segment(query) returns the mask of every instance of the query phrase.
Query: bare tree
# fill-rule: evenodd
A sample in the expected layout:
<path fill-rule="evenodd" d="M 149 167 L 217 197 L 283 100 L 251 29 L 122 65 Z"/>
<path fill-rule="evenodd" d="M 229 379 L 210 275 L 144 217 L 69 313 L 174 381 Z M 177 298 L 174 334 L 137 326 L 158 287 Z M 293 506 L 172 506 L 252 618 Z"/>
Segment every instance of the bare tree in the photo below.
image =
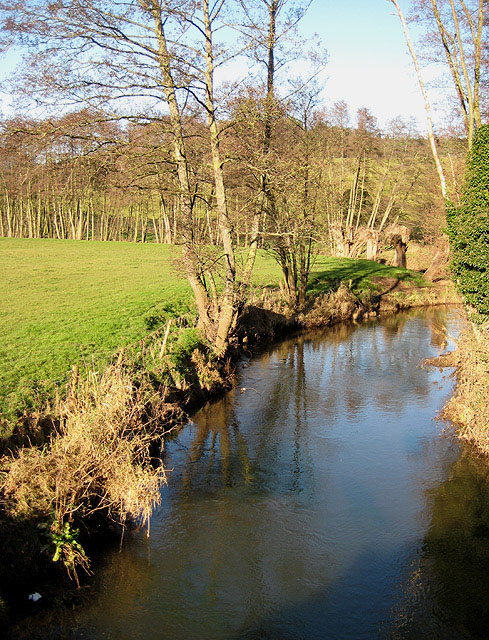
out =
<path fill-rule="evenodd" d="M 428 29 L 428 39 L 436 58 L 444 60 L 449 70 L 452 83 L 456 93 L 466 129 L 469 149 L 471 148 L 475 129 L 481 125 L 480 91 L 483 38 L 487 10 L 484 0 L 416 0 L 414 5 L 415 19 L 426 24 Z"/>
<path fill-rule="evenodd" d="M 401 8 L 397 0 L 387 0 L 395 6 L 401 23 L 408 48 L 414 64 L 420 88 L 424 100 L 428 129 L 428 136 L 432 153 L 439 179 L 441 191 L 444 198 L 446 197 L 446 181 L 442 165 L 439 156 L 433 128 L 432 110 L 416 52 L 413 46 L 409 33 L 407 23 Z"/>
<path fill-rule="evenodd" d="M 216 114 L 214 91 L 214 60 L 213 37 L 213 26 L 224 4 L 223 0 L 214 3 L 213 9 L 209 11 L 209 0 L 202 0 L 203 19 L 203 25 L 205 36 L 205 104 L 209 133 L 213 168 L 219 226 L 225 257 L 225 284 L 219 307 L 219 316 L 215 341 L 215 347 L 219 355 L 226 350 L 229 335 L 236 321 L 239 310 L 235 286 L 236 280 L 236 267 L 230 218 L 227 205 L 220 145 L 220 137 Z"/>
<path fill-rule="evenodd" d="M 292 115 L 293 105 L 304 96 L 311 81 L 324 65 L 324 56 L 314 59 L 314 68 L 309 75 L 290 83 L 289 96 L 278 96 L 276 73 L 283 71 L 292 60 L 301 57 L 305 60 L 307 56 L 303 42 L 299 46 L 296 27 L 308 11 L 311 0 L 294 3 L 289 0 L 240 0 L 244 14 L 243 29 L 251 44 L 250 51 L 255 60 L 264 68 L 266 78 L 263 103 L 263 129 L 259 181 L 261 199 L 255 213 L 254 224 L 254 233 L 259 232 L 259 221 L 265 217 L 269 227 L 267 237 L 281 266 L 289 299 L 293 306 L 302 305 L 305 300 L 305 290 L 312 246 L 310 220 L 306 225 L 308 229 L 305 243 L 298 239 L 305 229 L 304 222 L 311 204 L 302 198 L 300 208 L 295 205 L 291 208 L 292 199 L 284 192 L 281 178 L 277 181 L 274 153 L 274 130 L 277 123 L 283 123 L 283 115 L 289 111 Z M 306 150 L 306 140 L 309 136 L 307 119 L 311 114 L 312 102 L 306 108 L 304 135 L 301 142 L 302 148 Z M 306 160 L 303 192 L 307 197 L 308 169 Z M 299 119 L 294 120 L 301 128 L 303 124 L 301 112 Z M 298 212 L 303 223 L 298 224 Z M 314 88 L 312 93 L 316 96 L 318 91 Z"/>

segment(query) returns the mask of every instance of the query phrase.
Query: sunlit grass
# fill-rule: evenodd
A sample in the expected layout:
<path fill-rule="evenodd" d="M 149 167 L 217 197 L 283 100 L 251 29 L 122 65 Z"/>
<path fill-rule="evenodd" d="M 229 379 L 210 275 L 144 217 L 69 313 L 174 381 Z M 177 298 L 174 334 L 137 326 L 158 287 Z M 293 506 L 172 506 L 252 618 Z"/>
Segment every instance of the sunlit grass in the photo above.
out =
<path fill-rule="evenodd" d="M 373 261 L 362 259 L 338 258 L 319 256 L 315 262 L 309 280 L 309 293 L 321 293 L 326 291 L 336 284 L 342 281 L 348 284 L 350 289 L 357 293 L 368 290 L 382 289 L 378 279 L 388 278 L 403 281 L 411 281 L 421 287 L 424 283 L 420 274 L 401 268 L 385 265 Z"/>
<path fill-rule="evenodd" d="M 45 386 L 41 381 L 63 382 L 72 364 L 85 362 L 101 364 L 122 346 L 133 343 L 148 332 L 145 316 L 162 301 L 177 312 L 192 303 L 191 290 L 179 268 L 180 248 L 165 245 L 0 238 L 0 407 L 3 411 L 19 402 L 19 394 L 35 385 Z M 279 271 L 271 256 L 261 256 L 255 278 L 258 285 L 269 285 L 277 282 Z"/>

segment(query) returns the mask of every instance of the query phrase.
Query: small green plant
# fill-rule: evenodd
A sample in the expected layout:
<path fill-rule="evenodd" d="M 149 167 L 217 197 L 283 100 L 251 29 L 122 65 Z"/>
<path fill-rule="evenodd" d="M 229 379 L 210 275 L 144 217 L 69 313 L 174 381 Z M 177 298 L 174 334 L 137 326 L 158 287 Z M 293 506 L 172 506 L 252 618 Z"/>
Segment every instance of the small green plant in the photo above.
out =
<path fill-rule="evenodd" d="M 73 570 L 75 565 L 75 559 L 81 556 L 86 557 L 85 551 L 78 541 L 79 530 L 71 527 L 70 522 L 66 522 L 62 525 L 58 527 L 56 522 L 51 526 L 51 535 L 52 541 L 55 547 L 55 551 L 52 559 L 55 563 L 61 560 L 68 570 Z"/>
<path fill-rule="evenodd" d="M 47 538 L 47 543 L 42 547 L 42 551 L 52 552 L 52 562 L 61 562 L 67 571 L 69 576 L 74 578 L 78 584 L 77 569 L 82 568 L 88 572 L 89 570 L 89 559 L 79 541 L 79 529 L 75 528 L 67 521 L 63 523 L 58 521 L 54 513 L 53 514 L 51 520 L 37 525 L 43 537 Z"/>

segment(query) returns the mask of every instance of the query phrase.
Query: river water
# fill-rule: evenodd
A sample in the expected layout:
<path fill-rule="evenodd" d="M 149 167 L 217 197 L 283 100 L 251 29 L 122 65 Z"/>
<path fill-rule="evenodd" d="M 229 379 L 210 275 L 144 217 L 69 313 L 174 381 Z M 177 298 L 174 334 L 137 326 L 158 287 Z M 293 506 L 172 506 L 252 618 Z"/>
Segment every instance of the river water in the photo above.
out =
<path fill-rule="evenodd" d="M 107 554 L 98 568 L 96 581 L 83 606 L 33 633 L 31 637 L 136 640 L 290 640 L 387 638 L 438 639 L 489 638 L 489 491 L 487 466 L 442 430 L 447 426 L 435 418 L 453 388 L 448 371 L 419 366 L 423 359 L 450 349 L 460 321 L 457 309 L 439 308 L 407 313 L 355 327 L 346 325 L 289 339 L 242 363 L 236 388 L 221 399 L 204 407 L 165 449 L 165 466 L 170 470 L 160 509 L 152 519 L 149 539 L 142 530 L 129 534 L 121 548 Z"/>

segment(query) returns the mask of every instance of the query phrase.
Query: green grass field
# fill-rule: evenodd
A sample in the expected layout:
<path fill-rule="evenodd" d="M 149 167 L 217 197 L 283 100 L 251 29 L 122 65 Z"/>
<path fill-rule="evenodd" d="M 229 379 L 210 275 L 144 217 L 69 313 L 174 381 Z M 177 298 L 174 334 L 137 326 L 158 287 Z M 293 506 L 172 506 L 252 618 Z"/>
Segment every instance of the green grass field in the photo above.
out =
<path fill-rule="evenodd" d="M 349 285 L 350 289 L 356 293 L 379 288 L 378 284 L 384 278 L 395 278 L 401 280 L 409 280 L 420 286 L 424 283 L 421 274 L 363 259 L 335 258 L 318 256 L 311 271 L 308 289 L 310 293 L 318 294 L 327 291 L 333 282 L 343 281 Z"/>
<path fill-rule="evenodd" d="M 72 241 L 17 239 L 0 239 L 0 412 L 9 419 L 22 402 L 27 406 L 36 402 L 31 389 L 52 389 L 53 383 L 66 381 L 71 365 L 87 362 L 99 366 L 121 347 L 133 343 L 148 333 L 148 315 L 163 304 L 168 313 L 178 315 L 191 304 L 190 288 L 178 268 L 180 250 L 176 247 L 152 244 L 112 243 Z M 360 290 L 372 276 L 406 275 L 405 271 L 396 270 L 371 262 L 319 257 L 313 268 L 312 288 L 318 291 L 326 289 L 330 280 L 339 279 L 352 282 Z M 277 286 L 281 271 L 271 256 L 261 252 L 255 270 L 254 281 L 257 286 Z"/>

